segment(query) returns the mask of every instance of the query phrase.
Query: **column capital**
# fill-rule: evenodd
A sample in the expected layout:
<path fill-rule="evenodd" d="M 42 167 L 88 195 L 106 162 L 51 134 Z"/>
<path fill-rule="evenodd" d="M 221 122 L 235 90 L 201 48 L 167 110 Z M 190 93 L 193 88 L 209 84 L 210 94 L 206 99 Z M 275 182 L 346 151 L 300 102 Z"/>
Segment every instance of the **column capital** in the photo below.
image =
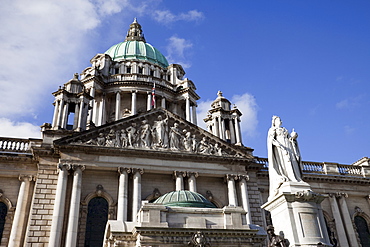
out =
<path fill-rule="evenodd" d="M 188 171 L 186 174 L 188 178 L 189 177 L 194 176 L 196 179 L 199 175 L 198 172 L 192 172 Z"/>
<path fill-rule="evenodd" d="M 327 194 L 330 196 L 328 197 L 337 198 L 343 198 L 341 197 L 347 198 L 348 196 L 348 194 L 347 193 L 337 192 L 335 193 L 331 193 Z"/>
<path fill-rule="evenodd" d="M 144 170 L 141 168 L 132 168 L 131 171 L 134 176 L 136 173 L 140 173 L 141 175 L 144 174 Z"/>
<path fill-rule="evenodd" d="M 131 93 L 135 93 L 135 94 L 139 91 L 137 90 L 131 90 Z"/>
<path fill-rule="evenodd" d="M 174 178 L 181 177 L 185 177 L 187 173 L 188 172 L 182 171 L 174 171 Z"/>
<path fill-rule="evenodd" d="M 226 181 L 231 180 L 238 180 L 238 175 L 234 174 L 227 174 L 226 173 L 225 178 Z"/>
<path fill-rule="evenodd" d="M 77 171 L 79 168 L 82 172 L 86 169 L 85 165 L 83 165 L 71 164 L 70 166 L 70 170 Z"/>
<path fill-rule="evenodd" d="M 37 180 L 36 179 L 36 177 L 32 175 L 28 175 L 20 174 L 18 177 L 19 181 L 23 182 L 24 181 L 29 181 L 29 182 Z"/>
<path fill-rule="evenodd" d="M 132 172 L 131 168 L 122 167 L 118 167 L 117 171 L 118 171 L 119 174 L 127 173 L 128 174 Z"/>
<path fill-rule="evenodd" d="M 241 175 L 238 175 L 238 179 L 241 181 L 242 180 L 249 181 L 249 176 L 245 174 Z"/>

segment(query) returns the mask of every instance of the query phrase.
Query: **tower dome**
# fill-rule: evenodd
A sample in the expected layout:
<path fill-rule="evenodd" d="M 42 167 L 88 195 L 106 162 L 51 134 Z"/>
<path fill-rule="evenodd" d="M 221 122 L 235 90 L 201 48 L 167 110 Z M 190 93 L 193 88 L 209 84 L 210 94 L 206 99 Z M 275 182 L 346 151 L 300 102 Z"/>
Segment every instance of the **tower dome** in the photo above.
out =
<path fill-rule="evenodd" d="M 160 197 L 153 202 L 156 203 L 161 203 L 166 206 L 177 207 L 189 207 L 210 208 L 216 208 L 216 206 L 207 200 L 205 197 L 198 193 L 190 191 L 184 190 L 181 190 L 177 191 L 173 191 L 165 194 Z"/>
<path fill-rule="evenodd" d="M 163 54 L 158 50 L 150 44 L 146 43 L 142 30 L 140 25 L 135 18 L 134 22 L 130 26 L 125 41 L 114 45 L 108 49 L 105 53 L 109 55 L 114 61 L 137 59 L 152 62 L 162 67 L 167 68 L 169 64 L 167 60 Z"/>

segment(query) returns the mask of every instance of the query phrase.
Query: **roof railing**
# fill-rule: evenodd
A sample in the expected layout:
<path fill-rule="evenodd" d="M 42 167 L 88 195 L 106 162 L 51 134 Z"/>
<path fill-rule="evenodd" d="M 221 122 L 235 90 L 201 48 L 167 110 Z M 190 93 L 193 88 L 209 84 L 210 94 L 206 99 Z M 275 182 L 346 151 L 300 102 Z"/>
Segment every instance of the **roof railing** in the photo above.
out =
<path fill-rule="evenodd" d="M 31 144 L 30 146 L 31 141 L 28 139 L 15 138 L 5 137 L 0 137 L 0 151 L 5 152 L 10 152 L 25 153 L 29 153 L 31 152 L 30 148 Z"/>
<path fill-rule="evenodd" d="M 320 162 L 316 162 L 302 161 L 303 169 L 303 174 L 316 174 L 329 175 L 346 176 L 365 177 L 370 178 L 370 166 L 362 166 L 346 165 L 335 163 Z M 266 158 L 255 157 L 255 162 L 263 165 L 261 171 L 268 171 L 268 159 Z"/>

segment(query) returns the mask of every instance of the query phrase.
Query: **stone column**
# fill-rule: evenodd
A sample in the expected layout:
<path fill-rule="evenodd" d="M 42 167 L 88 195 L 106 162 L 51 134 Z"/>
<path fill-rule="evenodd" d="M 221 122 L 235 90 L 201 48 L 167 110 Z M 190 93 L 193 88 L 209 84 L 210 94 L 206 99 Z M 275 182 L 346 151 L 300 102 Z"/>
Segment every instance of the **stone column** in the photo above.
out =
<path fill-rule="evenodd" d="M 226 177 L 226 179 L 228 187 L 228 195 L 229 205 L 227 206 L 238 206 L 237 199 L 235 184 L 235 180 L 239 179 L 238 178 L 237 175 L 229 174 L 227 174 Z"/>
<path fill-rule="evenodd" d="M 75 165 L 73 165 L 72 168 L 74 170 L 73 179 L 72 192 L 71 194 L 70 209 L 69 213 L 67 230 L 66 235 L 66 246 L 76 246 L 77 240 L 79 212 L 80 208 L 81 187 L 82 179 L 82 172 L 85 168 L 85 166 Z"/>
<path fill-rule="evenodd" d="M 189 97 L 187 97 L 185 98 L 186 102 L 186 120 L 190 122 L 191 121 L 190 108 L 190 101 Z"/>
<path fill-rule="evenodd" d="M 223 122 L 222 118 L 221 117 L 220 115 L 218 118 L 218 124 L 219 134 L 219 138 L 224 139 L 224 134 L 222 126 Z"/>
<path fill-rule="evenodd" d="M 344 193 L 339 193 L 341 194 L 337 194 L 338 201 L 339 203 L 339 207 L 342 214 L 343 219 L 345 228 L 347 233 L 347 237 L 351 247 L 352 245 L 353 247 L 358 246 L 358 243 L 355 231 L 354 230 L 353 223 L 351 217 L 349 213 L 347 204 L 345 198 L 348 197 L 348 194 Z"/>
<path fill-rule="evenodd" d="M 247 224 L 251 224 L 252 223 L 251 216 L 250 206 L 249 199 L 247 184 L 248 179 L 249 181 L 249 176 L 247 175 L 239 175 L 239 181 L 241 197 L 243 209 L 247 212 L 246 218 Z"/>
<path fill-rule="evenodd" d="M 242 145 L 240 144 L 242 144 L 241 139 L 241 135 L 239 122 L 239 118 L 237 117 L 233 120 L 235 120 L 235 128 L 236 144 Z"/>
<path fill-rule="evenodd" d="M 221 130 L 222 135 L 222 139 L 226 141 L 226 132 L 225 125 L 225 121 L 223 118 L 221 122 L 221 126 L 222 132 Z"/>
<path fill-rule="evenodd" d="M 151 110 L 151 99 L 152 101 L 151 96 L 151 92 L 147 92 L 147 111 Z"/>
<path fill-rule="evenodd" d="M 192 123 L 196 125 L 197 125 L 197 118 L 196 109 L 196 105 L 193 105 L 192 108 Z"/>
<path fill-rule="evenodd" d="M 117 92 L 116 93 L 116 99 L 115 114 L 115 119 L 116 121 L 120 119 L 121 115 L 120 112 L 121 114 L 121 108 L 120 110 L 121 104 L 121 95 L 119 91 Z"/>
<path fill-rule="evenodd" d="M 59 103 L 59 108 L 57 120 L 57 124 L 56 127 L 62 127 L 63 114 L 64 110 L 64 104 L 65 104 L 64 100 L 61 100 L 60 105 Z"/>
<path fill-rule="evenodd" d="M 67 102 L 65 102 L 63 111 L 62 120 L 61 127 L 65 129 L 67 125 L 68 117 L 68 113 L 69 103 Z"/>
<path fill-rule="evenodd" d="M 183 179 L 186 175 L 186 172 L 180 171 L 174 171 L 174 177 L 176 181 L 176 191 L 184 190 L 184 186 Z"/>
<path fill-rule="evenodd" d="M 56 100 L 55 103 L 54 111 L 53 120 L 52 127 L 54 127 L 52 128 L 57 127 L 58 117 L 59 114 L 58 114 L 60 110 L 59 109 L 60 105 L 60 101 L 58 100 Z"/>
<path fill-rule="evenodd" d="M 78 126 L 80 111 L 80 104 L 75 104 L 75 109 L 74 114 L 73 125 L 72 129 L 76 129 Z"/>
<path fill-rule="evenodd" d="M 58 175 L 58 179 L 55 198 L 53 213 L 49 241 L 49 246 L 53 246 L 57 247 L 60 246 L 62 233 L 63 223 L 64 217 L 66 192 L 67 182 L 68 176 L 67 165 L 58 164 L 58 169 L 59 173 Z"/>
<path fill-rule="evenodd" d="M 198 172 L 187 172 L 188 179 L 189 191 L 193 192 L 197 192 L 196 181 L 197 176 L 198 178 Z"/>
<path fill-rule="evenodd" d="M 100 117 L 100 125 L 102 125 L 106 123 L 105 108 L 105 94 L 103 94 L 102 97 L 101 101 L 100 114 L 99 113 Z"/>
<path fill-rule="evenodd" d="M 344 228 L 344 224 L 342 220 L 341 214 L 337 203 L 336 196 L 335 194 L 329 194 L 329 198 L 332 211 L 335 222 L 338 239 L 341 246 L 349 246 L 349 244 L 346 237 L 346 233 Z"/>
<path fill-rule="evenodd" d="M 117 220 L 126 221 L 127 221 L 127 214 L 128 194 L 128 175 L 131 171 L 131 169 L 129 168 L 119 167 L 118 169 L 119 175 L 120 173 L 119 180 L 118 196 L 117 207 Z"/>
<path fill-rule="evenodd" d="M 217 117 L 214 117 L 213 120 L 214 125 L 213 134 L 218 137 L 220 136 L 219 133 L 219 125 L 217 119 Z"/>
<path fill-rule="evenodd" d="M 166 100 L 164 96 L 162 96 L 161 103 L 161 107 L 165 109 L 166 107 Z"/>
<path fill-rule="evenodd" d="M 82 128 L 83 119 L 83 115 L 84 103 L 83 98 L 81 98 L 79 113 L 78 120 L 78 125 L 77 127 L 80 131 Z"/>
<path fill-rule="evenodd" d="M 230 138 L 231 144 L 234 144 L 236 142 L 235 137 L 234 123 L 233 123 L 232 119 L 229 119 L 229 124 L 230 134 Z"/>
<path fill-rule="evenodd" d="M 18 195 L 15 213 L 14 216 L 13 222 L 9 239 L 8 247 L 20 247 L 24 245 L 21 243 L 21 239 L 23 234 L 22 228 L 23 230 L 24 223 L 26 219 L 25 218 L 26 210 L 28 202 L 29 191 L 30 187 L 30 183 L 33 179 L 33 176 L 29 175 L 20 175 L 18 179 L 22 182 L 21 183 Z"/>
<path fill-rule="evenodd" d="M 133 92 L 132 90 L 132 95 L 131 110 L 131 115 L 135 115 L 137 112 L 137 107 L 136 103 L 137 105 L 137 99 L 136 101 L 137 95 L 136 96 L 137 92 L 135 89 Z"/>
<path fill-rule="evenodd" d="M 93 120 L 93 114 L 95 114 L 96 107 L 94 101 L 95 103 L 95 87 L 93 86 L 90 91 L 90 96 L 94 97 L 92 98 L 94 99 L 90 100 L 89 104 L 91 108 L 89 111 L 88 118 L 88 122 L 90 125 Z"/>
<path fill-rule="evenodd" d="M 143 173 L 144 172 L 143 169 L 132 168 L 133 180 L 133 195 L 132 202 L 133 200 L 132 207 L 132 221 L 135 222 L 137 221 L 137 214 L 140 208 L 141 200 L 141 176 Z"/>

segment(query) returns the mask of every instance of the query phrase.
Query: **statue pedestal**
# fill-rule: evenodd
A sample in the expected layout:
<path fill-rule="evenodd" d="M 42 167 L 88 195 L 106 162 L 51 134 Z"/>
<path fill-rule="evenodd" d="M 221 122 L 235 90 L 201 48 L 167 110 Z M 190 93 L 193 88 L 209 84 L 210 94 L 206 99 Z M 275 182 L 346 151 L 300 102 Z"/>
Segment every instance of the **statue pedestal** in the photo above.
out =
<path fill-rule="evenodd" d="M 279 190 L 279 194 L 274 197 L 261 207 L 271 213 L 272 220 L 275 230 L 275 234 L 280 235 L 284 234 L 284 238 L 288 240 L 290 247 L 309 247 L 317 246 L 321 243 L 319 246 L 331 246 L 327 232 L 322 210 L 320 205 L 325 197 L 323 195 L 315 193 L 310 190 L 298 190 L 300 189 L 309 187 L 308 183 L 298 183 L 296 188 L 294 181 L 282 186 Z"/>

